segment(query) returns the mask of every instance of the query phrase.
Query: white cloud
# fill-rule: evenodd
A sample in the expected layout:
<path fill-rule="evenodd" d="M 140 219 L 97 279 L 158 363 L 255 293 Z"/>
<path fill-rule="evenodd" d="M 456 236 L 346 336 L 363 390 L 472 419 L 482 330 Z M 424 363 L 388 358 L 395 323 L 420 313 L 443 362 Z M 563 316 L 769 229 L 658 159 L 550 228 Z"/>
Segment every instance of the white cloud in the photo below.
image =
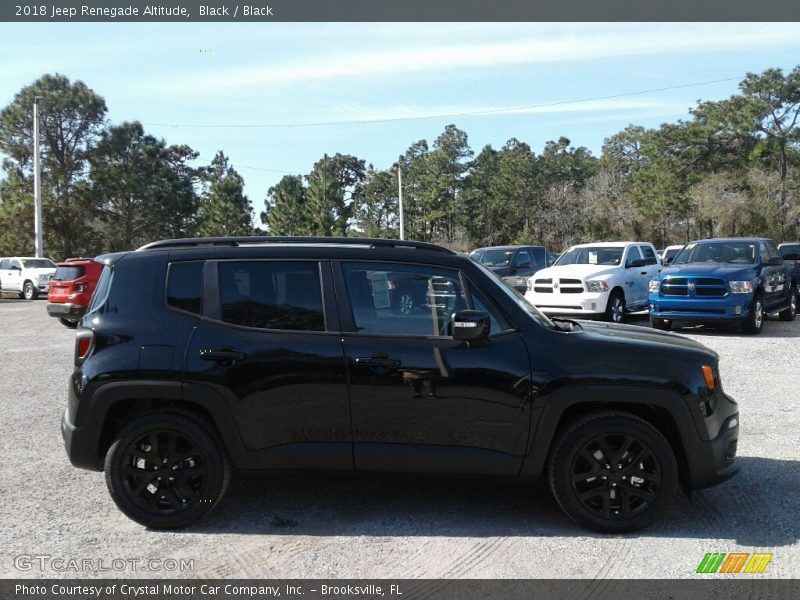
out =
<path fill-rule="evenodd" d="M 530 64 L 576 61 L 593 61 L 602 59 L 683 53 L 693 53 L 701 56 L 705 53 L 771 47 L 797 43 L 800 39 L 796 28 L 777 24 L 755 25 L 690 24 L 684 25 L 596 28 L 572 28 L 565 25 L 559 34 L 551 28 L 539 30 L 533 26 L 529 36 L 522 35 L 519 26 L 513 28 L 514 40 L 499 31 L 482 30 L 478 41 L 464 41 L 463 29 L 459 30 L 458 41 L 445 39 L 445 43 L 417 43 L 386 48 L 386 44 L 369 45 L 345 52 L 318 53 L 288 62 L 278 54 L 270 55 L 259 63 L 237 68 L 228 68 L 177 78 L 155 84 L 166 91 L 229 91 L 348 78 L 395 77 L 406 74 L 487 69 Z M 354 46 L 343 41 L 338 46 Z M 485 41 L 490 37 L 500 41 Z"/>

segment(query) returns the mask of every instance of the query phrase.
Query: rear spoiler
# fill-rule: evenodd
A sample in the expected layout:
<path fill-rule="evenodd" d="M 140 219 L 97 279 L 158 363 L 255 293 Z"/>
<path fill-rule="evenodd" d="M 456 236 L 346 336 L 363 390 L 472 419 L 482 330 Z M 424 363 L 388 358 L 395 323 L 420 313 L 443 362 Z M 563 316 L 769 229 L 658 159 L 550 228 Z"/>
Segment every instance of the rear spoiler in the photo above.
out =
<path fill-rule="evenodd" d="M 111 253 L 100 255 L 94 258 L 94 261 L 103 264 L 113 266 L 117 262 L 129 254 L 130 251 L 119 252 Z"/>

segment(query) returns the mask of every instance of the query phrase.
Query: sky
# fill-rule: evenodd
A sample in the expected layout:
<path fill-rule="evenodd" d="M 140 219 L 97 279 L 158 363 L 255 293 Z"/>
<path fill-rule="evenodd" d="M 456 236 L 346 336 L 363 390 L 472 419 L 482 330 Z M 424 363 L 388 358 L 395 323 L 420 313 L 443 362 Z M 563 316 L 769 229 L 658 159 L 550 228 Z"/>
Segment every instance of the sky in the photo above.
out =
<path fill-rule="evenodd" d="M 72 80 L 81 80 L 106 99 L 110 123 L 139 120 L 147 132 L 165 139 L 168 144 L 187 144 L 200 153 L 197 164 L 207 164 L 222 149 L 245 180 L 245 189 L 257 213 L 262 211 L 267 190 L 286 174 L 306 174 L 323 154 L 350 153 L 380 168 L 388 168 L 412 143 L 425 138 L 430 144 L 451 122 L 466 131 L 476 155 L 487 143 L 498 149 L 512 136 L 529 144 L 538 154 L 546 142 L 563 136 L 599 155 L 604 139 L 632 124 L 651 127 L 685 118 L 698 100 L 719 100 L 734 94 L 741 76 L 773 67 L 789 70 L 800 64 L 800 27 L 796 23 L 606 24 L 483 23 L 270 23 L 86 23 L 0 24 L 0 106 L 6 106 L 20 89 L 45 73 L 59 72 Z"/>

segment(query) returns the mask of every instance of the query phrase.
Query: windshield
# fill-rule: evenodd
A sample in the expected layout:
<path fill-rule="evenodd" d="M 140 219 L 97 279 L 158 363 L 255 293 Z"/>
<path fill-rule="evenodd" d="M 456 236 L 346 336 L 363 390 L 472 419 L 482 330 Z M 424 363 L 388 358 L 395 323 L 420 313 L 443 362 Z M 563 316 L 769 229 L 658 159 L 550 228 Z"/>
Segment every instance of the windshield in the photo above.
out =
<path fill-rule="evenodd" d="M 47 259 L 24 259 L 22 261 L 25 268 L 56 268 L 56 265 Z"/>
<path fill-rule="evenodd" d="M 551 320 L 525 299 L 524 296 L 510 286 L 501 278 L 489 269 L 478 263 L 478 267 L 497 281 L 502 292 L 516 303 L 521 308 L 529 314 L 538 324 L 551 329 L 557 329 Z"/>
<path fill-rule="evenodd" d="M 624 247 L 579 247 L 575 248 L 571 248 L 562 254 L 556 262 L 554 266 L 574 264 L 607 265 L 613 266 L 621 264 L 622 256 L 624 251 Z"/>
<path fill-rule="evenodd" d="M 488 267 L 504 267 L 508 266 L 513 255 L 513 250 L 497 249 L 481 249 L 475 251 L 472 256 L 479 263 Z"/>
<path fill-rule="evenodd" d="M 687 245 L 674 260 L 672 264 L 705 263 L 728 264 L 751 264 L 755 262 L 756 250 L 756 244 L 751 242 L 725 242 L 713 241 L 715 242 L 694 243 Z"/>

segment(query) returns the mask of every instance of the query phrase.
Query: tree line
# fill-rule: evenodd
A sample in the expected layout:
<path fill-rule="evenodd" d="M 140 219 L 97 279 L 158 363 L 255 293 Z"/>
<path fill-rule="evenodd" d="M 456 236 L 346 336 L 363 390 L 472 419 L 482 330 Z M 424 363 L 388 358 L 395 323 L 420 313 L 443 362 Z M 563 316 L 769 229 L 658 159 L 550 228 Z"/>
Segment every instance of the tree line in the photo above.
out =
<path fill-rule="evenodd" d="M 514 137 L 498 149 L 488 145 L 475 154 L 464 131 L 451 124 L 429 144 L 426 139 L 413 143 L 388 169 L 380 169 L 350 154 L 324 155 L 307 174 L 286 175 L 267 191 L 259 227 L 254 226 L 254 207 L 244 192 L 244 181 L 221 150 L 208 166 L 194 166 L 199 153 L 185 145 L 170 145 L 146 132 L 139 122 L 108 124 L 105 100 L 82 82 L 71 82 L 63 75 L 45 75 L 20 91 L 0 115 L 0 149 L 5 155 L 0 193 L 0 256 L 33 252 L 32 104 L 39 95 L 45 242 L 47 253 L 57 258 L 133 248 L 158 238 L 212 235 L 320 235 L 398 237 L 398 173 L 402 173 L 405 237 L 442 243 L 457 249 L 512 243 L 535 243 L 559 249 L 578 242 L 618 239 L 644 239 L 661 246 L 703 237 L 765 235 L 780 241 L 800 238 L 800 66 L 786 73 L 777 68 L 744 77 L 735 96 L 719 101 L 699 101 L 685 119 L 652 129 L 632 125 L 604 140 L 600 157 L 564 138 L 547 142 L 539 152 Z"/>

